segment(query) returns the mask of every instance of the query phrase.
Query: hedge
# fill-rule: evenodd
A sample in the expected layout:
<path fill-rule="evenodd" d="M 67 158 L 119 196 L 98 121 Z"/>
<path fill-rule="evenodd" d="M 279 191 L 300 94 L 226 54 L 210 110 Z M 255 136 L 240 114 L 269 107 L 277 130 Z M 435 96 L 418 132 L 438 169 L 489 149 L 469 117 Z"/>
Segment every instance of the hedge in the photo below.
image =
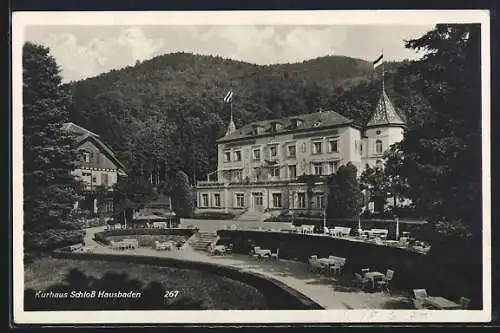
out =
<path fill-rule="evenodd" d="M 200 212 L 195 214 L 194 218 L 197 219 L 201 219 L 220 220 L 228 220 L 233 219 L 237 216 L 236 215 L 232 213 L 218 212 Z"/>
<path fill-rule="evenodd" d="M 395 270 L 393 285 L 408 291 L 418 288 L 424 288 L 432 295 L 438 295 L 458 301 L 463 296 L 472 298 L 474 307 L 482 308 L 482 280 L 481 276 L 482 268 L 481 264 L 463 263 L 457 257 L 455 262 L 435 262 L 432 258 L 420 253 L 405 249 L 346 239 L 304 234 L 275 232 L 266 232 L 246 230 L 217 230 L 222 243 L 233 243 L 233 252 L 247 254 L 253 246 L 259 246 L 270 249 L 274 252 L 278 247 L 281 258 L 307 262 L 310 256 L 327 257 L 331 255 L 343 257 L 347 259 L 345 271 L 353 273 L 365 267 L 385 273 L 387 269 Z"/>
<path fill-rule="evenodd" d="M 114 236 L 122 236 L 145 235 L 175 235 L 184 236 L 187 238 L 191 237 L 199 229 L 184 229 L 177 228 L 173 229 L 119 229 L 107 231 L 99 232 L 94 234 L 94 241 L 107 245 L 110 243 L 107 237 Z"/>
<path fill-rule="evenodd" d="M 71 253 L 60 249 L 54 251 L 52 255 L 56 258 L 65 259 L 96 260 L 116 261 L 130 263 L 149 265 L 174 267 L 184 269 L 202 270 L 203 271 L 232 279 L 254 287 L 263 294 L 270 308 L 276 310 L 304 310 L 323 309 L 322 307 L 304 295 L 277 280 L 258 273 L 247 271 L 241 268 L 232 267 L 211 263 L 192 261 L 187 261 L 180 259 L 141 255 L 84 253 Z"/>

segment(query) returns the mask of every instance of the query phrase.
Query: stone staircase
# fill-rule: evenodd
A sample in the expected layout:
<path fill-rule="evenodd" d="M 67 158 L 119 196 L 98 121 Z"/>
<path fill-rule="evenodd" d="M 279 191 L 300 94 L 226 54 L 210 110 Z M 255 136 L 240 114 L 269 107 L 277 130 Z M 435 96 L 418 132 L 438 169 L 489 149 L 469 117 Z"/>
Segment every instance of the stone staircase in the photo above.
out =
<path fill-rule="evenodd" d="M 236 221 L 247 222 L 261 222 L 263 217 L 263 214 L 265 213 L 258 211 L 253 211 L 249 210 L 239 216 L 235 219 Z"/>
<path fill-rule="evenodd" d="M 202 251 L 206 251 L 209 244 L 217 241 L 218 237 L 216 233 L 214 232 L 202 232 L 200 231 L 198 232 L 188 239 L 187 243 L 195 250 Z"/>

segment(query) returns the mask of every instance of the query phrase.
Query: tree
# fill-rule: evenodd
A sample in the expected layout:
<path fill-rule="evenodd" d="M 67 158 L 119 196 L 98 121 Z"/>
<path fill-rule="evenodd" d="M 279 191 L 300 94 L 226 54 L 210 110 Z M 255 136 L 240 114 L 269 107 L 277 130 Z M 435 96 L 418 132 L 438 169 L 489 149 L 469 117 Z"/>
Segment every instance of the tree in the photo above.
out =
<path fill-rule="evenodd" d="M 59 242 L 64 242 L 67 236 L 73 239 L 82 233 L 76 231 L 82 226 L 70 216 L 75 202 L 79 199 L 77 192 L 80 183 L 69 173 L 78 166 L 78 156 L 75 147 L 75 138 L 61 128 L 63 124 L 68 121 L 67 105 L 69 101 L 67 92 L 61 87 L 61 76 L 55 60 L 49 53 L 48 48 L 27 42 L 23 47 L 23 174 L 25 250 L 40 249 L 47 249 Z"/>
<path fill-rule="evenodd" d="M 379 167 L 372 168 L 367 165 L 365 169 L 362 173 L 360 177 L 360 186 L 362 190 L 366 190 L 370 198 L 374 203 L 375 211 L 380 213 L 384 212 L 387 201 L 389 190 L 390 192 L 391 185 L 388 178 L 385 173 L 383 168 Z"/>
<path fill-rule="evenodd" d="M 340 166 L 336 174 L 330 175 L 327 182 L 329 190 L 327 204 L 327 216 L 330 218 L 350 218 L 355 217 L 360 213 L 362 198 L 361 190 L 357 178 L 357 169 L 350 161 L 347 165 Z"/>
<path fill-rule="evenodd" d="M 176 213 L 179 217 L 192 217 L 194 213 L 194 204 L 193 195 L 189 181 L 188 176 L 182 171 L 178 171 L 175 176 L 172 192 L 172 202 L 173 208 Z"/>
<path fill-rule="evenodd" d="M 407 197 L 408 189 L 408 182 L 407 178 L 402 175 L 401 171 L 404 164 L 403 156 L 403 152 L 399 149 L 399 144 L 393 144 L 384 154 L 384 174 L 389 187 L 388 189 L 393 198 L 393 207 L 396 208 L 399 199 Z"/>
<path fill-rule="evenodd" d="M 471 227 L 476 235 L 480 235 L 482 225 L 481 200 L 481 89 L 480 36 L 480 24 L 440 24 L 420 38 L 408 41 L 406 47 L 425 52 L 424 58 L 409 63 L 405 70 L 420 77 L 418 84 L 427 98 L 431 108 L 424 115 L 424 121 L 408 130 L 400 146 L 404 162 L 401 168 L 402 176 L 408 178 L 409 194 L 418 210 L 436 218 L 462 222 Z"/>

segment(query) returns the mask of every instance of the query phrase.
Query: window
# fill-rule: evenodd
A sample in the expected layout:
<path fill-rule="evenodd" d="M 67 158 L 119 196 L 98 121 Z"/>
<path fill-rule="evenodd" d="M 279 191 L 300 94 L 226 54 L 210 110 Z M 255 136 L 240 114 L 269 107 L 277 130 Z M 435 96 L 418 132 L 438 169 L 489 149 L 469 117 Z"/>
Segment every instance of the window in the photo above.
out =
<path fill-rule="evenodd" d="M 361 157 L 363 153 L 363 146 L 361 142 L 360 141 L 359 148 L 359 150 Z"/>
<path fill-rule="evenodd" d="M 271 167 L 270 169 L 270 173 L 271 177 L 278 177 L 279 179 L 280 175 L 280 167 L 278 166 L 274 166 L 276 167 Z"/>
<path fill-rule="evenodd" d="M 235 194 L 236 202 L 236 207 L 244 207 L 244 194 L 242 193 L 237 193 L 239 194 Z"/>
<path fill-rule="evenodd" d="M 328 148 L 328 152 L 331 153 L 337 153 L 338 151 L 338 140 L 330 140 L 329 143 Z"/>
<path fill-rule="evenodd" d="M 103 173 L 102 176 L 102 185 L 108 186 L 109 184 L 109 175 L 107 173 Z"/>
<path fill-rule="evenodd" d="M 82 153 L 84 162 L 89 163 L 90 163 L 91 159 L 91 156 L 90 152 L 86 151 L 82 151 L 84 152 Z"/>
<path fill-rule="evenodd" d="M 224 153 L 224 162 L 230 162 L 231 160 L 231 153 L 228 151 Z"/>
<path fill-rule="evenodd" d="M 260 149 L 253 149 L 253 160 L 258 161 L 260 161 Z"/>
<path fill-rule="evenodd" d="M 321 163 L 316 163 L 313 165 L 314 169 L 314 174 L 317 175 L 322 175 L 323 173 L 323 167 Z"/>
<path fill-rule="evenodd" d="M 376 147 L 376 153 L 382 153 L 383 149 L 382 141 L 381 140 L 377 140 L 375 145 Z"/>
<path fill-rule="evenodd" d="M 95 186 L 97 182 L 97 176 L 95 175 L 93 176 L 92 177 L 92 182 Z"/>
<path fill-rule="evenodd" d="M 289 166 L 288 167 L 288 178 L 291 179 L 295 179 L 297 176 L 296 171 L 296 167 L 295 165 L 291 165 Z"/>
<path fill-rule="evenodd" d="M 254 171 L 255 179 L 258 181 L 262 180 L 262 171 L 260 167 L 256 167 L 255 169 L 254 167 Z"/>
<path fill-rule="evenodd" d="M 305 193 L 298 193 L 298 208 L 304 209 L 305 207 L 306 209 L 306 197 Z"/>
<path fill-rule="evenodd" d="M 271 146 L 270 149 L 270 156 L 272 157 L 276 157 L 277 155 L 277 147 L 275 146 Z"/>
<path fill-rule="evenodd" d="M 274 208 L 278 208 L 282 207 L 282 197 L 281 193 L 274 193 L 272 194 L 273 206 Z"/>
<path fill-rule="evenodd" d="M 322 142 L 314 142 L 313 145 L 313 154 L 321 154 L 322 152 Z"/>
<path fill-rule="evenodd" d="M 333 161 L 329 162 L 328 163 L 328 170 L 329 174 L 335 173 L 337 170 L 337 163 L 339 162 Z"/>
<path fill-rule="evenodd" d="M 219 193 L 215 193 L 214 196 L 214 205 L 215 207 L 219 207 L 221 206 L 220 195 Z"/>
<path fill-rule="evenodd" d="M 306 153 L 307 149 L 307 144 L 304 142 L 302 145 L 302 153 Z"/>
<path fill-rule="evenodd" d="M 209 198 L 207 193 L 203 193 L 202 196 L 202 207 L 208 207 L 209 205 Z"/>
<path fill-rule="evenodd" d="M 254 206 L 263 206 L 263 194 L 260 192 L 255 192 L 253 193 L 252 193 L 254 200 Z"/>
<path fill-rule="evenodd" d="M 242 171 L 240 170 L 235 170 L 233 173 L 233 181 L 237 182 L 242 180 Z"/>
<path fill-rule="evenodd" d="M 242 159 L 242 155 L 241 151 L 235 151 L 234 154 L 235 161 L 241 161 Z"/>
<path fill-rule="evenodd" d="M 296 146 L 294 145 L 289 145 L 288 148 L 288 157 L 295 157 L 296 155 Z"/>
<path fill-rule="evenodd" d="M 324 194 L 318 194 L 317 197 L 317 205 L 316 205 L 318 209 L 323 209 L 325 208 L 324 201 Z"/>

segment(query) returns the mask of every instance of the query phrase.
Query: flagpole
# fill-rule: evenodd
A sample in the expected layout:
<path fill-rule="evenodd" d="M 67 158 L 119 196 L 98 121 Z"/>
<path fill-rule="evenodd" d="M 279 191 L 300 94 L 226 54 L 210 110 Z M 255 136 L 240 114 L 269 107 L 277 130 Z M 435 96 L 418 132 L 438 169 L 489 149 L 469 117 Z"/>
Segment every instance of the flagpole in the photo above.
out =
<path fill-rule="evenodd" d="M 385 82 L 384 84 L 385 76 L 385 66 L 384 68 L 385 64 L 384 64 L 385 62 L 383 58 L 382 61 L 382 92 L 386 91 L 385 90 Z M 383 56 L 383 48 L 382 50 L 382 58 Z"/>

